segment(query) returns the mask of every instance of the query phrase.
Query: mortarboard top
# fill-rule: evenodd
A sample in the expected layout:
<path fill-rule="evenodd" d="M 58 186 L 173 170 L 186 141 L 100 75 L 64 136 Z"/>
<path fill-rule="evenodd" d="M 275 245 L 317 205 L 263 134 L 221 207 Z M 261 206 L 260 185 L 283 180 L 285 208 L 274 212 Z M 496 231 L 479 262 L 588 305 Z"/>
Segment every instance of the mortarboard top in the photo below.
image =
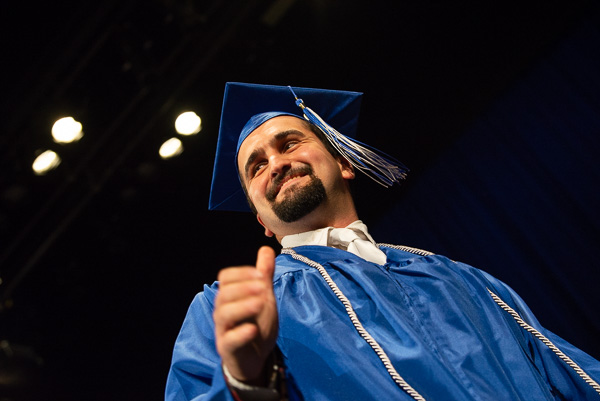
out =
<path fill-rule="evenodd" d="M 250 210 L 239 179 L 237 168 L 237 152 L 241 143 L 237 144 L 243 129 L 245 137 L 261 124 L 245 128 L 247 122 L 255 115 L 267 112 L 277 112 L 281 115 L 293 115 L 303 119 L 302 110 L 296 105 L 294 95 L 289 87 L 228 82 L 226 83 L 214 166 L 209 203 L 209 210 L 246 211 Z M 349 137 L 356 136 L 362 93 L 332 90 L 293 87 L 294 93 L 300 98 L 324 120 L 341 133 Z"/>

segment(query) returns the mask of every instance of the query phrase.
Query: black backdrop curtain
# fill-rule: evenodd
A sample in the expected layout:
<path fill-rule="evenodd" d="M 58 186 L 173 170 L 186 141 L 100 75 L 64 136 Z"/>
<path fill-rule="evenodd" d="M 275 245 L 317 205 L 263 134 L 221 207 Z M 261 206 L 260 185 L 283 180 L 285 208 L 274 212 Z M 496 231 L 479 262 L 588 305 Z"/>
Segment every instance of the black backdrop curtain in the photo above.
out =
<path fill-rule="evenodd" d="M 470 264 L 488 272 L 507 283 L 524 298 L 544 326 L 600 360 L 600 301 L 598 241 L 600 237 L 600 170 L 597 158 L 600 148 L 600 18 L 596 13 L 586 19 L 578 29 L 529 71 L 482 116 L 440 157 L 435 165 L 417 177 L 389 215 L 376 224 L 373 231 L 377 238 L 389 238 L 391 234 L 397 242 L 427 249 Z"/>

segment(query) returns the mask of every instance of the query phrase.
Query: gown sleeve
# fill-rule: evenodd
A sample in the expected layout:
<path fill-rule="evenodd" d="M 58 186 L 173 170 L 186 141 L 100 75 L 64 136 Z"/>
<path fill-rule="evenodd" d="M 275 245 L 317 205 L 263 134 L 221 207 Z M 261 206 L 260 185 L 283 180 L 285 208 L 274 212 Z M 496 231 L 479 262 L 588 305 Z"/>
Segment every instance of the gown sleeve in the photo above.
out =
<path fill-rule="evenodd" d="M 222 370 L 220 357 L 216 351 L 214 333 L 214 325 L 212 316 L 215 296 L 217 291 L 217 285 L 213 283 L 211 287 L 205 286 L 204 291 L 196 295 L 190 306 L 175 344 L 165 392 L 165 401 L 190 401 L 211 400 L 235 401 L 228 388 Z"/>
<path fill-rule="evenodd" d="M 538 321 L 530 309 L 519 295 L 506 284 L 486 273 L 482 272 L 487 280 L 491 285 L 489 289 L 518 314 L 521 318 L 530 328 L 524 328 L 509 312 L 505 312 L 506 321 L 512 326 L 514 334 L 526 353 L 530 355 L 531 361 L 547 382 L 553 394 L 561 399 L 574 400 L 600 399 L 600 362 L 552 332 L 544 328 Z M 569 363 L 568 359 L 572 361 L 576 366 Z"/>

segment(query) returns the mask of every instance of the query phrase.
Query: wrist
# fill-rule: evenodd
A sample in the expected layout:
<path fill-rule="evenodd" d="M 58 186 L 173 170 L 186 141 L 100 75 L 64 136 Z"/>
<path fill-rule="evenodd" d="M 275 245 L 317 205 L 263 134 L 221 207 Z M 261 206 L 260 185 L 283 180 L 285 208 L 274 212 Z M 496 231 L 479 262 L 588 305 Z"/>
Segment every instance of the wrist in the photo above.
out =
<path fill-rule="evenodd" d="M 251 375 L 242 375 L 236 374 L 236 369 L 230 370 L 225 362 L 222 363 L 223 372 L 227 380 L 232 383 L 241 388 L 245 386 L 254 387 L 261 387 L 268 388 L 272 377 L 272 372 L 278 368 L 274 355 L 271 353 L 266 359 L 256 377 L 248 377 Z"/>
<path fill-rule="evenodd" d="M 227 384 L 237 400 L 255 400 L 270 401 L 281 400 L 281 394 L 285 394 L 285 385 L 283 369 L 279 354 L 276 350 L 268 358 L 261 373 L 256 379 L 250 380 L 239 380 L 234 377 L 223 362 L 222 369 Z"/>

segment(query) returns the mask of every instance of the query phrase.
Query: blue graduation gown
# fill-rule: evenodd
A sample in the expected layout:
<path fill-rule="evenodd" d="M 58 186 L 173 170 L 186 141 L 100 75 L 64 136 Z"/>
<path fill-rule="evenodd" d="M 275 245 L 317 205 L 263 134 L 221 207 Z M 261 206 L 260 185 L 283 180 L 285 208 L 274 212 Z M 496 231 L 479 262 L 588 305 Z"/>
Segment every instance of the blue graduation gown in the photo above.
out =
<path fill-rule="evenodd" d="M 542 327 L 519 296 L 506 285 L 482 271 L 439 255 L 422 255 L 382 246 L 388 260 L 382 267 L 345 251 L 321 246 L 302 246 L 293 249 L 299 254 L 321 264 L 349 301 L 363 326 L 387 354 L 398 374 L 426 400 L 511 400 L 600 400 L 600 395 L 547 346 L 524 329 L 492 299 L 488 289 L 496 294 L 526 322 L 546 337 L 598 383 L 600 376 L 600 363 L 588 355 Z M 283 356 L 290 399 L 319 400 L 408 400 L 413 399 L 394 382 L 376 353 L 356 330 L 343 305 L 316 269 L 285 254 L 277 256 L 274 286 L 280 319 L 280 328 L 277 344 Z M 220 359 L 215 349 L 212 313 L 218 282 L 196 296 L 190 307 L 175 345 L 166 390 L 166 400 L 232 400 L 221 371 Z"/>

